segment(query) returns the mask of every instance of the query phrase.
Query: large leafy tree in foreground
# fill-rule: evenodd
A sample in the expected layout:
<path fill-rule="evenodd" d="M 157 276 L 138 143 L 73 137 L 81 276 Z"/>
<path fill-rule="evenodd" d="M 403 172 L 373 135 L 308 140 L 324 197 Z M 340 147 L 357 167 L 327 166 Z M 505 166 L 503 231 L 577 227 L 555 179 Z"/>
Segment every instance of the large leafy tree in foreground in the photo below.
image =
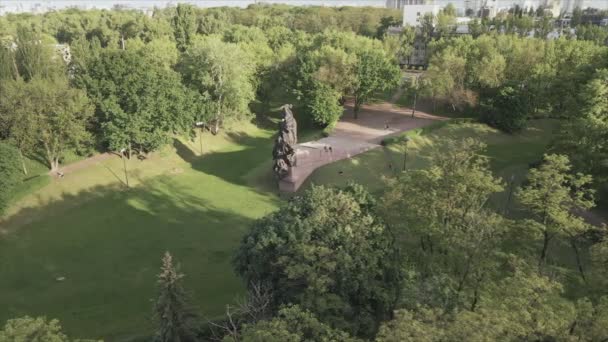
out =
<path fill-rule="evenodd" d="M 276 306 L 288 303 L 298 304 L 303 308 L 315 313 L 321 321 L 354 334 L 369 336 L 374 334 L 380 321 L 390 317 L 398 296 L 401 276 L 399 263 L 389 230 L 374 213 L 374 201 L 368 193 L 359 186 L 352 185 L 345 189 L 313 187 L 301 196 L 296 197 L 277 211 L 257 221 L 243 240 L 235 261 L 236 270 L 248 284 L 259 283 L 267 287 L 273 295 Z"/>
<path fill-rule="evenodd" d="M 116 151 L 125 148 L 131 153 L 133 148 L 143 152 L 153 151 L 168 142 L 170 133 L 190 131 L 201 103 L 196 92 L 191 91 L 182 85 L 179 74 L 155 62 L 136 51 L 105 50 L 96 58 L 89 61 L 85 69 L 81 69 L 76 78 L 76 83 L 85 88 L 97 107 L 97 120 L 100 127 L 102 139 L 110 149 Z"/>

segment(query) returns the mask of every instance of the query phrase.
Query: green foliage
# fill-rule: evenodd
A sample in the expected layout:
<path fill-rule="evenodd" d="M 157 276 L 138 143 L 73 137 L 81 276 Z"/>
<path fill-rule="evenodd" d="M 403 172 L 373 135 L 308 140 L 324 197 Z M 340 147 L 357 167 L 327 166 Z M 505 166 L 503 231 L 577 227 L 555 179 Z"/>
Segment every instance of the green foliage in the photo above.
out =
<path fill-rule="evenodd" d="M 587 188 L 592 179 L 590 176 L 580 174 L 571 174 L 571 164 L 565 155 L 545 155 L 543 164 L 536 168 L 530 170 L 527 184 L 517 191 L 516 196 L 525 211 L 529 212 L 532 216 L 533 220 L 528 221 L 528 225 L 543 236 L 543 245 L 540 255 L 540 264 L 545 262 L 550 241 L 557 236 L 572 237 L 583 233 L 590 228 L 581 217 L 576 214 L 574 210 L 587 210 L 594 206 L 593 191 Z"/>
<path fill-rule="evenodd" d="M 21 183 L 22 175 L 19 152 L 16 148 L 5 142 L 0 142 L 0 189 L 3 189 L 0 192 L 0 216 L 6 210 L 11 201 L 14 196 L 14 192 L 17 186 Z"/>
<path fill-rule="evenodd" d="M 189 45 L 197 30 L 195 8 L 189 4 L 183 4 L 179 3 L 176 8 L 176 12 L 173 18 L 172 23 L 175 38 L 178 48 L 183 52 Z"/>
<path fill-rule="evenodd" d="M 49 77 L 62 73 L 64 69 L 63 61 L 54 52 L 53 42 L 46 39 L 40 33 L 22 26 L 18 26 L 16 36 L 15 43 L 17 47 L 15 60 L 19 71 L 19 75 L 26 80 L 30 80 L 36 77 L 42 78 Z"/>
<path fill-rule="evenodd" d="M 307 101 L 307 108 L 316 123 L 323 125 L 331 125 L 337 122 L 340 118 L 344 110 L 340 104 L 341 94 L 325 84 L 318 82 L 316 87 L 309 96 L 311 97 Z"/>
<path fill-rule="evenodd" d="M 118 151 L 124 148 L 147 152 L 155 150 L 168 142 L 170 132 L 189 132 L 201 107 L 200 95 L 182 85 L 179 74 L 153 61 L 137 51 L 104 50 L 99 56 L 89 62 L 87 68 L 76 76 L 76 83 L 85 89 L 96 105 L 97 119 L 101 132 L 101 137 L 110 150 Z"/>
<path fill-rule="evenodd" d="M 320 321 L 311 312 L 301 309 L 298 305 L 283 307 L 273 319 L 266 321 L 261 321 L 253 325 L 245 325 L 241 335 L 240 341 L 247 342 L 281 342 L 328 341 L 351 342 L 358 341 L 350 337 L 347 333 L 334 329 Z M 232 339 L 225 338 L 224 341 L 232 341 Z"/>
<path fill-rule="evenodd" d="M 68 342 L 69 340 L 66 335 L 61 332 L 61 327 L 58 320 L 53 320 L 47 321 L 44 317 L 34 318 L 26 316 L 26 317 L 9 320 L 2 331 L 0 331 L 0 341 L 13 342 Z"/>
<path fill-rule="evenodd" d="M 410 278 L 406 286 L 407 292 L 413 295 L 402 299 L 410 306 L 420 303 L 448 309 L 465 305 L 469 307 L 476 305 L 482 280 L 495 270 L 497 257 L 496 248 L 509 225 L 486 207 L 490 196 L 503 190 L 502 182 L 493 176 L 486 157 L 480 153 L 486 148 L 480 141 L 470 138 L 460 141 L 447 138 L 430 154 L 428 167 L 420 170 L 409 170 L 390 182 L 389 189 L 383 196 L 382 215 L 401 238 L 417 242 L 409 250 L 410 262 L 417 267 L 410 274 Z"/>
<path fill-rule="evenodd" d="M 24 152 L 31 152 L 35 146 L 40 147 L 44 152 L 50 168 L 54 171 L 58 169 L 60 161 L 68 150 L 77 150 L 89 142 L 90 135 L 86 128 L 93 111 L 85 92 L 79 89 L 70 88 L 65 79 L 43 79 L 35 78 L 29 82 L 11 81 L 5 83 L 6 94 L 10 98 L 0 97 L 0 110 L 3 114 L 2 125 L 6 131 L 6 136 L 14 139 L 18 147 Z M 30 99 L 30 101 L 22 101 L 18 99 Z"/>
<path fill-rule="evenodd" d="M 467 36 L 430 42 L 428 47 L 429 55 L 429 65 L 422 82 L 422 93 L 433 100 L 434 107 L 436 102 L 448 104 L 455 110 L 477 106 L 477 97 L 482 102 L 489 103 L 501 95 L 500 89 L 507 86 L 517 90 L 527 102 L 529 115 L 535 114 L 539 116 L 549 114 L 560 117 L 571 117 L 578 113 L 580 106 L 579 95 L 596 69 L 606 68 L 608 48 L 585 41 L 561 39 L 553 40 L 521 38 L 516 35 L 493 35 L 480 35 L 477 39 Z"/>
<path fill-rule="evenodd" d="M 377 338 L 377 342 L 418 341 L 457 341 L 510 340 L 567 339 L 573 337 L 569 331 L 575 321 L 576 310 L 573 304 L 561 296 L 562 288 L 560 284 L 529 270 L 527 266 L 522 267 L 520 262 L 516 261 L 508 266 L 514 268 L 510 275 L 499 282 L 492 285 L 475 310 L 447 311 L 424 307 L 418 307 L 412 310 L 398 310 L 394 320 L 388 322 L 381 328 Z"/>
<path fill-rule="evenodd" d="M 375 215 L 373 198 L 359 186 L 352 185 L 343 190 L 321 187 L 314 187 L 303 194 L 294 198 L 277 211 L 257 221 L 243 239 L 235 260 L 236 271 L 247 284 L 258 283 L 268 287 L 273 296 L 275 306 L 292 302 L 316 314 L 319 319 L 333 327 L 351 332 L 356 335 L 372 336 L 380 321 L 390 316 L 396 302 L 401 277 L 399 263 L 388 228 Z"/>
<path fill-rule="evenodd" d="M 608 69 L 597 70 L 596 76 L 588 82 L 581 94 L 582 107 L 580 111 L 580 117 L 570 122 L 564 127 L 554 145 L 552 150 L 567 154 L 572 163 L 575 170 L 592 175 L 597 188 L 604 191 L 608 191 L 605 185 L 608 181 Z"/>
<path fill-rule="evenodd" d="M 213 123 L 214 127 L 212 132 L 216 133 L 223 122 L 227 120 L 236 120 L 246 118 L 250 112 L 248 106 L 255 96 L 253 81 L 254 65 L 250 60 L 249 55 L 236 44 L 223 42 L 215 37 L 209 37 L 205 39 L 196 40 L 182 57 L 180 70 L 186 81 L 192 88 L 197 90 L 202 96 L 210 100 L 206 122 Z"/>
<path fill-rule="evenodd" d="M 513 134 L 522 130 L 526 126 L 529 113 L 529 109 L 524 92 L 515 88 L 508 86 L 500 88 L 497 92 L 497 95 L 491 97 L 482 102 L 482 120 L 488 124 L 505 132 Z"/>
<path fill-rule="evenodd" d="M 185 342 L 196 341 L 194 329 L 192 325 L 193 314 L 187 304 L 185 292 L 182 285 L 183 274 L 179 273 L 179 269 L 173 263 L 173 258 L 169 252 L 165 252 L 162 261 L 161 271 L 158 275 L 158 296 L 155 307 L 155 317 L 158 322 L 158 328 L 154 338 L 154 342 Z"/>
<path fill-rule="evenodd" d="M 83 340 L 79 339 L 75 340 L 70 339 L 61 331 L 61 327 L 58 320 L 54 319 L 49 321 L 43 317 L 34 318 L 27 316 L 8 320 L 2 330 L 0 330 L 0 341 L 7 342 L 68 342 L 72 341 L 77 342 L 95 342 L 92 340 Z"/>
<path fill-rule="evenodd" d="M 353 82 L 354 110 L 356 116 L 362 104 L 368 102 L 375 93 L 393 89 L 399 84 L 401 77 L 401 73 L 399 67 L 392 63 L 391 59 L 385 54 L 383 50 L 377 50 L 365 50 L 357 54 L 358 60 L 355 67 L 354 73 L 355 77 Z"/>

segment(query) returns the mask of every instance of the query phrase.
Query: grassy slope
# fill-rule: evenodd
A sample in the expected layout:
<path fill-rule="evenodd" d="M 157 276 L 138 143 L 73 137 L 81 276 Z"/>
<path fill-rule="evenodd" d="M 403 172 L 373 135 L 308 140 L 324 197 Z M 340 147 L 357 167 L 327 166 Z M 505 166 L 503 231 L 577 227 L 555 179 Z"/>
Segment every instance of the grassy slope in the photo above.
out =
<path fill-rule="evenodd" d="M 0 224 L 0 301 L 3 305 L 0 320 L 23 315 L 43 315 L 60 319 L 67 332 L 78 337 L 103 338 L 113 341 L 144 335 L 151 330 L 150 314 L 153 304 L 155 278 L 163 251 L 170 250 L 182 264 L 186 286 L 192 292 L 195 306 L 208 316 L 220 315 L 226 303 L 232 302 L 243 290 L 241 283 L 231 271 L 230 260 L 243 232 L 251 221 L 276 208 L 278 200 L 275 195 L 246 186 L 247 174 L 269 158 L 272 145 L 272 131 L 245 125 L 231 133 L 215 137 L 206 134 L 204 144 L 215 148 L 198 158 L 192 150 L 198 149 L 198 142 L 190 145 L 176 140 L 172 146 L 143 162 L 135 160 L 129 162 L 130 178 L 133 188 L 126 190 L 122 181 L 122 162 L 115 158 L 68 175 L 20 201 L 11 211 L 11 216 Z"/>
<path fill-rule="evenodd" d="M 427 163 L 425 159 L 429 152 L 442 137 L 449 136 L 458 138 L 471 137 L 477 137 L 487 144 L 487 153 L 490 157 L 492 169 L 496 174 L 508 179 L 513 174 L 517 183 L 521 180 L 528 168 L 528 164 L 539 161 L 557 126 L 557 122 L 549 120 L 532 121 L 529 128 L 520 134 L 514 135 L 506 135 L 483 124 L 471 123 L 462 121 L 436 125 L 427 129 L 407 133 L 411 140 L 408 142 L 406 168 L 423 168 Z M 380 192 L 384 186 L 383 177 L 390 177 L 401 171 L 403 166 L 404 144 L 396 142 L 350 159 L 327 165 L 315 171 L 303 188 L 312 183 L 330 183 L 342 185 L 351 180 L 368 185 L 373 192 Z"/>

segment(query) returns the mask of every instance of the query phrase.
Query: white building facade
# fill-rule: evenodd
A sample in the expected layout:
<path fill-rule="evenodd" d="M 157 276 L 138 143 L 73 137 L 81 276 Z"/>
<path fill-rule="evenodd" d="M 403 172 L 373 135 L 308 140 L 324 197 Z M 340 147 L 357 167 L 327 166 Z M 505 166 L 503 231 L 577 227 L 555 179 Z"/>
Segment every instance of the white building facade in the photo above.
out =
<path fill-rule="evenodd" d="M 451 3 L 456 9 L 458 15 L 464 15 L 468 10 L 476 13 L 482 8 L 497 12 L 518 6 L 524 9 L 536 9 L 541 6 L 550 10 L 556 16 L 562 13 L 571 13 L 574 8 L 594 8 L 602 10 L 608 9 L 608 0 L 386 0 L 386 6 L 389 8 L 396 8 L 401 9 L 411 5 L 436 5 L 442 8 Z"/>
<path fill-rule="evenodd" d="M 421 22 L 422 18 L 425 14 L 429 13 L 435 16 L 439 13 L 441 7 L 434 5 L 416 4 L 414 5 L 407 5 L 403 6 L 403 26 L 419 26 Z"/>

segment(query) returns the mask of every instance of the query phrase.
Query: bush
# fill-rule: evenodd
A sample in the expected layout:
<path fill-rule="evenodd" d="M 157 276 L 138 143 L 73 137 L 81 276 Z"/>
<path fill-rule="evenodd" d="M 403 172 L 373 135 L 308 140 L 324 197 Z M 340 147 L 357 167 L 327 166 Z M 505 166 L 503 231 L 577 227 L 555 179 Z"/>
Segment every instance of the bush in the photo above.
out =
<path fill-rule="evenodd" d="M 507 133 L 513 134 L 520 131 L 526 127 L 528 116 L 528 112 L 527 97 L 522 90 L 509 86 L 505 86 L 497 91 L 494 95 L 482 102 L 481 107 L 482 113 L 481 120 L 489 125 Z"/>

